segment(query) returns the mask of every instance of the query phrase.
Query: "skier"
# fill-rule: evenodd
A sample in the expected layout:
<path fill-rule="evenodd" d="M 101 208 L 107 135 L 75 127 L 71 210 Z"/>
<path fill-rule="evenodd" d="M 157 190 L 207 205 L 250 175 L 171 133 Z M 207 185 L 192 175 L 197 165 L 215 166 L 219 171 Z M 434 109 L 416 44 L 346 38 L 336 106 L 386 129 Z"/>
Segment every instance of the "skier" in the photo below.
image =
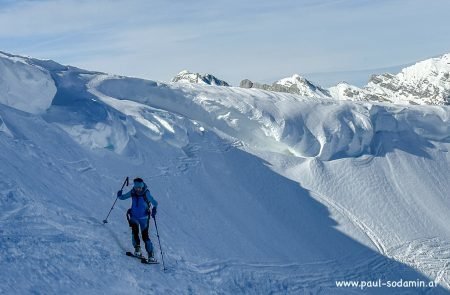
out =
<path fill-rule="evenodd" d="M 129 224 L 132 229 L 132 243 L 135 249 L 135 256 L 144 258 L 143 257 L 140 246 L 139 227 L 140 227 L 142 236 L 148 256 L 148 261 L 155 261 L 153 249 L 153 245 L 149 237 L 149 226 L 150 216 L 154 218 L 156 214 L 158 204 L 151 194 L 142 178 L 135 178 L 133 181 L 134 184 L 132 189 L 126 194 L 122 194 L 122 190 L 118 191 L 117 195 L 119 199 L 124 200 L 132 197 L 132 206 L 127 213 L 127 217 Z"/>

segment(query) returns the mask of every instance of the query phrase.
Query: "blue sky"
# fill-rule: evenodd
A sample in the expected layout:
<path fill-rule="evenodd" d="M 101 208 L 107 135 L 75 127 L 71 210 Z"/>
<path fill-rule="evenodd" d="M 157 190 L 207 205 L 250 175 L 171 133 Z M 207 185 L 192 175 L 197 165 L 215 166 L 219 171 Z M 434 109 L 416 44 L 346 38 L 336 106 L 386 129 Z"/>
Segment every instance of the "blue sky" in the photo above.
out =
<path fill-rule="evenodd" d="M 450 26 L 448 20 L 450 1 L 446 0 L 298 0 L 262 1 L 248 0 L 213 1 L 149 0 L 99 0 L 95 1 L 71 0 L 0 1 L 0 51 L 47 59 L 92 70 L 163 81 L 167 81 L 183 69 L 203 73 L 211 73 L 235 85 L 245 78 L 261 82 L 268 82 L 297 73 L 346 72 L 383 68 L 406 64 L 450 52 Z"/>

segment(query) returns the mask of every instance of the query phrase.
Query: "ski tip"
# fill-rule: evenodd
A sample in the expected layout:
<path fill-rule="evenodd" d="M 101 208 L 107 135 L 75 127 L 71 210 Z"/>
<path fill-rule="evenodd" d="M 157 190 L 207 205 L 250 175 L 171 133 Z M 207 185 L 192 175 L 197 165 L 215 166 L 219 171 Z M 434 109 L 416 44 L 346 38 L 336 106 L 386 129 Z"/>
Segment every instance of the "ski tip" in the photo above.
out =
<path fill-rule="evenodd" d="M 127 251 L 126 254 L 128 256 L 134 256 L 131 252 Z"/>

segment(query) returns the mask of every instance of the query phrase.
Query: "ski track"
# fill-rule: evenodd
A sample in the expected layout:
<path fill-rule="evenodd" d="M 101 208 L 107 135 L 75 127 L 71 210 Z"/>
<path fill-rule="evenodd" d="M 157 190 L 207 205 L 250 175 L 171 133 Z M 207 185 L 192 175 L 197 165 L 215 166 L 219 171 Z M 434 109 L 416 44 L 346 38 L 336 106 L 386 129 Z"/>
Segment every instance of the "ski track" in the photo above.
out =
<path fill-rule="evenodd" d="M 436 237 L 432 238 L 424 238 L 415 240 L 393 247 L 389 251 L 389 253 L 392 258 L 409 265 L 419 270 L 424 273 L 429 277 L 433 279 L 444 287 L 450 290 L 450 274 L 449 270 L 450 262 L 450 243 L 442 240 Z"/>
<path fill-rule="evenodd" d="M 450 290 L 450 273 L 449 269 L 450 263 L 450 243 L 442 241 L 438 238 L 422 239 L 410 241 L 398 246 L 387 248 L 383 243 L 381 238 L 363 222 L 342 206 L 331 200 L 316 192 L 311 192 L 311 195 L 315 197 L 330 207 L 334 209 L 346 218 L 356 227 L 360 229 L 362 233 L 368 237 L 381 254 L 387 257 L 406 264 L 423 273 L 433 280 L 437 282 L 442 286 Z M 432 294 L 432 288 L 426 292 Z"/>
<path fill-rule="evenodd" d="M 386 247 L 383 243 L 381 238 L 377 236 L 373 230 L 348 210 L 339 204 L 335 202 L 330 198 L 328 198 L 319 193 L 315 192 L 311 192 L 311 195 L 319 200 L 323 203 L 327 204 L 329 208 L 330 207 L 334 209 L 347 219 L 366 236 L 368 237 L 373 244 L 378 250 L 381 254 L 386 256 L 387 252 Z"/>
<path fill-rule="evenodd" d="M 203 145 L 192 142 L 182 148 L 182 149 L 186 156 L 181 156 L 177 158 L 177 165 L 173 175 L 179 175 L 181 171 L 181 173 L 186 173 L 188 169 L 194 168 L 200 164 L 201 160 L 198 154 L 200 150 L 203 153 L 215 153 L 222 154 L 227 152 L 234 147 L 239 146 L 239 143 L 234 142 L 232 143 L 223 142 L 223 143 L 216 145 L 207 144 L 203 143 Z"/>
<path fill-rule="evenodd" d="M 395 261 L 388 262 L 377 254 L 352 265 L 343 265 L 333 261 L 325 261 L 306 264 L 279 264 L 241 263 L 233 261 L 211 261 L 197 264 L 185 262 L 179 263 L 174 267 L 169 267 L 169 273 L 176 277 L 186 275 L 195 283 L 201 285 L 205 282 L 210 282 L 209 289 L 209 294 L 318 294 L 336 294 L 340 292 L 345 295 L 351 293 L 355 290 L 335 288 L 335 280 L 372 280 L 376 278 L 389 277 L 389 273 L 396 273 Z M 410 290 L 402 290 L 398 289 L 395 294 L 410 294 Z M 366 272 L 369 265 L 371 272 Z"/>

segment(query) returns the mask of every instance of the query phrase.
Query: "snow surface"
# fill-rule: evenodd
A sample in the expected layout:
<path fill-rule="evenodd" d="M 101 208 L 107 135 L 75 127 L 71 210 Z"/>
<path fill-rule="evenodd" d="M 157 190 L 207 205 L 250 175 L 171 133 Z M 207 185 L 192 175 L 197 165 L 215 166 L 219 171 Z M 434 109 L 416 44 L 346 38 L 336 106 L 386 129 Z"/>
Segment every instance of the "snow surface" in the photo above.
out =
<path fill-rule="evenodd" d="M 56 86 L 56 90 L 40 97 L 31 91 L 17 94 L 17 101 L 30 101 L 30 108 L 19 107 L 12 100 L 2 99 L 0 106 L 0 253 L 0 293 L 6 294 L 309 294 L 450 294 L 450 229 L 447 222 L 450 215 L 449 185 L 450 169 L 450 108 L 445 106 L 399 106 L 303 97 L 291 94 L 233 87 L 220 87 L 175 83 L 163 83 L 91 72 L 46 61 L 15 57 L 7 54 L 0 56 L 0 73 L 21 73 L 21 77 L 31 77 L 24 85 Z M 130 202 L 117 202 L 106 225 L 102 224 L 126 176 L 142 176 L 159 203 L 157 219 L 167 270 L 163 271 L 162 266 L 147 266 L 122 254 L 131 249 L 130 232 L 124 216 Z M 337 288 L 335 280 L 379 280 L 436 280 L 440 285 L 435 288 Z M 2 74 L 0 97 L 6 97 L 10 86 L 19 89 L 20 79 Z M 151 224 L 151 238 L 158 247 L 155 230 Z"/>
<path fill-rule="evenodd" d="M 8 105 L 17 109 L 32 113 L 41 113 L 50 107 L 51 103 L 56 92 L 56 88 L 54 82 L 50 77 L 47 71 L 38 67 L 30 65 L 27 60 L 19 57 L 11 56 L 4 54 L 0 51 L 0 103 Z"/>

